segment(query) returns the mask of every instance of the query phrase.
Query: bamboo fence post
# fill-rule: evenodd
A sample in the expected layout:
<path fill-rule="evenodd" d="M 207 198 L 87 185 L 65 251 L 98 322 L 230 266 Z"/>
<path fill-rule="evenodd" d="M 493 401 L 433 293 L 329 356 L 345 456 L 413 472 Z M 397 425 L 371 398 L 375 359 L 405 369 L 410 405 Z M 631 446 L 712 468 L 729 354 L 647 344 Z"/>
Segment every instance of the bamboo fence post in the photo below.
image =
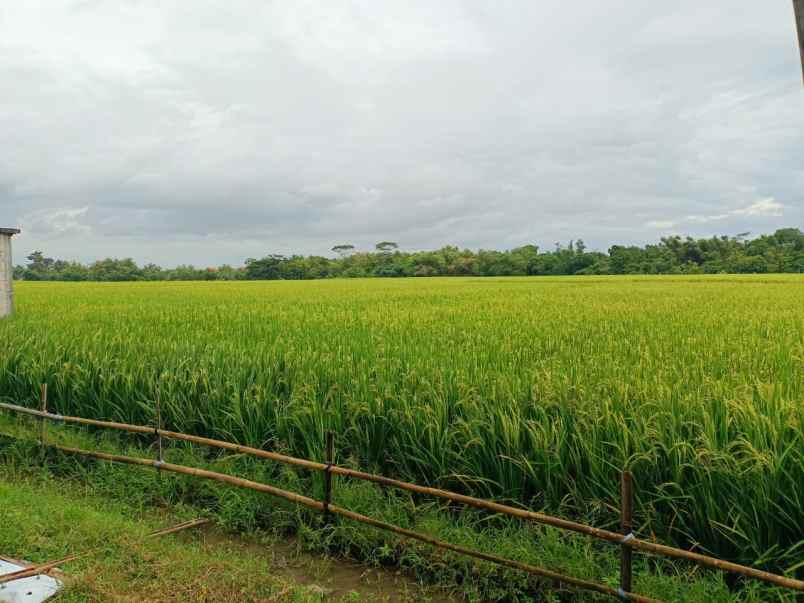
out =
<path fill-rule="evenodd" d="M 621 543 L 620 576 L 620 595 L 631 592 L 632 588 L 632 549 L 627 543 L 635 537 L 632 531 L 633 523 L 632 519 L 633 511 L 633 483 L 632 474 L 628 471 L 623 471 L 621 475 L 621 531 L 623 535 Z"/>
<path fill-rule="evenodd" d="M 41 412 L 46 413 L 47 411 L 47 407 L 48 387 L 46 383 L 42 383 L 40 386 L 40 408 Z M 44 447 L 46 444 L 46 433 L 47 419 L 43 417 L 39 419 L 40 427 L 40 444 Z"/>
<path fill-rule="evenodd" d="M 334 463 L 334 435 L 331 430 L 327 430 L 325 434 L 326 459 L 326 469 L 324 475 L 324 506 L 325 520 L 327 524 L 332 524 L 332 516 L 329 509 L 332 497 L 332 467 Z"/>
<path fill-rule="evenodd" d="M 157 459 L 154 465 L 157 472 L 157 481 L 161 486 L 162 480 L 162 473 L 161 468 L 164 462 L 163 453 L 163 445 L 161 432 L 162 428 L 161 397 L 159 389 L 157 387 L 156 411 L 156 415 L 155 419 L 156 423 L 155 431 L 157 450 Z"/>
<path fill-rule="evenodd" d="M 156 411 L 156 433 L 158 457 L 159 464 L 163 462 L 163 445 L 161 432 L 162 428 L 161 396 L 157 390 Z"/>

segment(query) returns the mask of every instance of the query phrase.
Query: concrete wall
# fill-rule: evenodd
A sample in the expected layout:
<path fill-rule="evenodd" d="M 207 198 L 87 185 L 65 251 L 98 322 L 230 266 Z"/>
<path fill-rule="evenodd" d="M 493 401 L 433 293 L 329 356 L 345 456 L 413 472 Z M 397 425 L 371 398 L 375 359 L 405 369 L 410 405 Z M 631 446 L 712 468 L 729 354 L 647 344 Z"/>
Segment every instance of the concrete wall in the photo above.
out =
<path fill-rule="evenodd" d="M 0 234 L 0 318 L 13 313 L 13 302 L 12 279 L 13 274 L 12 259 L 11 236 L 6 234 Z"/>

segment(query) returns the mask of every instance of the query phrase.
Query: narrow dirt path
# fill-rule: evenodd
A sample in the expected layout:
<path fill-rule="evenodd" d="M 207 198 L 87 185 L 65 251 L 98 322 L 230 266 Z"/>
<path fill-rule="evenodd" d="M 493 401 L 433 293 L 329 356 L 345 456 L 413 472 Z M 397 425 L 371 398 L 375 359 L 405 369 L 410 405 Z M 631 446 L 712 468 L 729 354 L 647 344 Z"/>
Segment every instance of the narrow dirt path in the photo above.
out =
<path fill-rule="evenodd" d="M 433 588 L 423 587 L 410 577 L 401 572 L 390 569 L 369 567 L 354 561 L 312 554 L 302 551 L 297 540 L 273 538 L 267 543 L 258 542 L 246 536 L 226 533 L 215 525 L 208 525 L 192 534 L 186 533 L 180 537 L 202 542 L 203 546 L 214 547 L 222 543 L 236 547 L 250 556 L 266 559 L 278 576 L 290 582 L 301 585 L 329 601 L 374 601 L 388 603 L 428 602 L 433 603 L 456 603 L 460 600 Z"/>

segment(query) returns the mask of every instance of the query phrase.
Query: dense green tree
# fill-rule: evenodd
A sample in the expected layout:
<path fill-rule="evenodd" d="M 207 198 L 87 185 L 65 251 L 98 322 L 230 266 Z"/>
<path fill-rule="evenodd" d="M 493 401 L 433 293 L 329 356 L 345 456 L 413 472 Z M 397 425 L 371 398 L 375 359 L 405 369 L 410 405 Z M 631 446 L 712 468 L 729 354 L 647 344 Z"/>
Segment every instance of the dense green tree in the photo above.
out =
<path fill-rule="evenodd" d="M 804 273 L 804 233 L 795 228 L 787 228 L 748 240 L 748 233 L 704 239 L 674 236 L 662 238 L 658 243 L 642 247 L 614 245 L 605 253 L 589 251 L 581 238 L 564 245 L 557 242 L 554 251 L 542 252 L 534 245 L 526 245 L 506 251 L 488 250 L 473 251 L 452 246 L 430 251 L 401 252 L 397 243 L 389 241 L 378 242 L 374 252 L 355 252 L 353 245 L 336 245 L 332 249 L 338 258 L 295 255 L 290 257 L 274 254 L 259 259 L 249 258 L 241 268 L 229 266 L 202 268 L 186 265 L 167 270 L 151 263 L 140 268 L 132 259 L 106 259 L 88 265 L 49 258 L 40 250 L 29 255 L 27 265 L 14 267 L 14 278 L 27 280 L 102 281 L 167 280 L 294 280 L 339 277 L 518 276 L 533 275 L 620 274 L 770 273 L 775 272 Z"/>
<path fill-rule="evenodd" d="M 342 258 L 347 256 L 355 250 L 355 246 L 350 244 L 340 244 L 332 247 L 331 251 L 337 254 Z"/>
<path fill-rule="evenodd" d="M 55 261 L 51 258 L 46 258 L 42 251 L 33 251 L 27 258 L 29 261 L 27 268 L 32 271 L 43 273 L 43 272 L 47 272 L 52 268 Z"/>
<path fill-rule="evenodd" d="M 282 278 L 282 264 L 288 260 L 279 254 L 273 254 L 260 259 L 246 259 L 246 278 L 252 280 L 276 280 Z"/>
<path fill-rule="evenodd" d="M 121 259 L 106 258 L 106 259 L 94 262 L 89 268 L 88 280 L 101 281 L 133 281 L 144 280 L 144 273 L 131 258 Z"/>

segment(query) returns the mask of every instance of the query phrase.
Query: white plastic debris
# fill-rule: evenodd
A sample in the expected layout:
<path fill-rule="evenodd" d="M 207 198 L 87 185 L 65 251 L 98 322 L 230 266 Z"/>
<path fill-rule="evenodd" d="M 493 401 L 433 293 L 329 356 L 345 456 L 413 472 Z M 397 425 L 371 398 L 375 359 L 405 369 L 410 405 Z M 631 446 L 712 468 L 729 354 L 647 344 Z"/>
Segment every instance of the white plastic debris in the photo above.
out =
<path fill-rule="evenodd" d="M 64 585 L 58 580 L 48 575 L 42 575 L 33 577 L 16 580 L 0 585 L 0 603 L 42 603 L 49 600 L 57 594 Z M 0 576 L 10 574 L 25 569 L 25 567 L 0 558 Z"/>

